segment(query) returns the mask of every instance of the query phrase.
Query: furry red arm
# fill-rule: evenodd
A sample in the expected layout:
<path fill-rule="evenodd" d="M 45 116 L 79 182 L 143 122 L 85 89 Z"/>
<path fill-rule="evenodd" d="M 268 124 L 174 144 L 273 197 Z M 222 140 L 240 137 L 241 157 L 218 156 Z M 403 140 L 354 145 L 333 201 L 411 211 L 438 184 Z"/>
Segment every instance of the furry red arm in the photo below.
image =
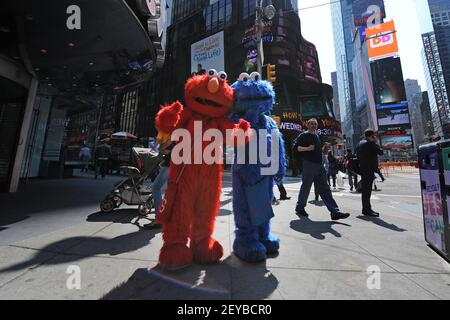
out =
<path fill-rule="evenodd" d="M 155 123 L 158 129 L 159 130 L 164 132 L 170 134 L 175 130 L 184 126 L 191 117 L 191 112 L 184 108 L 182 104 L 178 100 L 170 105 L 163 107 L 157 114 L 155 119 Z"/>

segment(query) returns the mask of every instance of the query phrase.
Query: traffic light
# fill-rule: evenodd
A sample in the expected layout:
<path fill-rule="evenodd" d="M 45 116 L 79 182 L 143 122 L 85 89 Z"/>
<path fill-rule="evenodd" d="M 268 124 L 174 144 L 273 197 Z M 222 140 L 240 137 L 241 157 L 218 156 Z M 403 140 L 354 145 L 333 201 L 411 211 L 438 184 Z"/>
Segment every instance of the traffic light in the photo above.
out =
<path fill-rule="evenodd" d="M 267 81 L 272 82 L 272 83 L 276 82 L 276 66 L 274 65 L 269 64 L 266 66 L 267 70 Z"/>

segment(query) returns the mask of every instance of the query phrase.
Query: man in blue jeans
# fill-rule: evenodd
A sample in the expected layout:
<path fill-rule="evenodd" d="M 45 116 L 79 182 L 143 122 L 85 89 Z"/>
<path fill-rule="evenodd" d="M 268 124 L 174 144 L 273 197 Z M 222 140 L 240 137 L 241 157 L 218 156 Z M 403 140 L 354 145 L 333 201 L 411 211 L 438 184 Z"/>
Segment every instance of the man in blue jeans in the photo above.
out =
<path fill-rule="evenodd" d="M 347 213 L 341 213 L 337 204 L 333 198 L 331 190 L 328 184 L 327 173 L 322 163 L 322 145 L 319 136 L 317 135 L 318 123 L 316 119 L 309 120 L 307 125 L 308 131 L 301 134 L 297 139 L 293 148 L 299 153 L 303 163 L 302 184 L 296 208 L 296 212 L 299 217 L 309 217 L 305 209 L 313 182 L 317 192 L 320 196 L 331 214 L 331 219 L 336 220 L 345 219 L 351 216 Z"/>
<path fill-rule="evenodd" d="M 161 204 L 163 199 L 163 195 L 167 189 L 167 185 L 169 174 L 169 169 L 171 157 L 171 151 L 175 145 L 169 140 L 168 142 L 160 146 L 160 153 L 164 155 L 164 158 L 161 164 L 159 172 L 152 185 L 152 190 L 154 201 L 155 214 L 157 212 Z M 151 223 L 144 226 L 148 229 L 159 228 L 162 226 L 154 222 Z"/>

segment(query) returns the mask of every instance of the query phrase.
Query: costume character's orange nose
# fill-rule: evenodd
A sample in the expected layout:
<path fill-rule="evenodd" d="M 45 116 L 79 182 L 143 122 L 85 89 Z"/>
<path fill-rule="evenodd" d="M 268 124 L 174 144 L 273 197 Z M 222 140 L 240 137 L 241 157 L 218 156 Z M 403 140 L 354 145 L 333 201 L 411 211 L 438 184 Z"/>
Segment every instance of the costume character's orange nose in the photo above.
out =
<path fill-rule="evenodd" d="M 213 79 L 212 77 L 208 83 L 208 91 L 213 94 L 217 93 L 219 89 L 219 81 L 218 79 L 214 77 Z"/>

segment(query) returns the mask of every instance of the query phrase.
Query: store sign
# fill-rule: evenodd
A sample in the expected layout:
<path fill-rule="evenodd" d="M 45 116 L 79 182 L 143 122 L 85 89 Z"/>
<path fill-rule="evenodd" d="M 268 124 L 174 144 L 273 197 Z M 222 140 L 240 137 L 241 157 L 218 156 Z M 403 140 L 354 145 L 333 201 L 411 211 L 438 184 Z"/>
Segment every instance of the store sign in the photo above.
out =
<path fill-rule="evenodd" d="M 244 34 L 242 41 L 244 48 L 248 49 L 256 46 L 257 41 L 256 30 L 255 26 L 251 26 L 253 27 L 247 29 Z M 271 43 L 274 41 L 274 37 L 272 33 L 272 29 L 273 23 L 272 21 L 263 21 L 262 24 L 262 33 L 261 38 L 263 43 Z"/>
<path fill-rule="evenodd" d="M 389 22 L 385 23 L 366 29 L 366 36 L 368 40 L 367 42 L 369 59 L 372 61 L 381 59 L 397 55 L 399 51 L 394 20 Z"/>
<path fill-rule="evenodd" d="M 279 128 L 284 131 L 303 132 L 307 130 L 307 123 L 308 119 L 303 118 L 300 113 L 296 112 L 282 112 L 280 118 L 280 123 Z M 318 118 L 318 127 L 317 134 L 320 136 L 341 139 L 343 139 L 341 124 L 337 120 L 329 118 Z"/>
<path fill-rule="evenodd" d="M 202 40 L 191 45 L 191 72 L 197 72 L 199 67 L 204 70 L 215 69 L 219 71 L 224 71 L 225 69 L 224 37 L 224 33 L 223 31 Z"/>

